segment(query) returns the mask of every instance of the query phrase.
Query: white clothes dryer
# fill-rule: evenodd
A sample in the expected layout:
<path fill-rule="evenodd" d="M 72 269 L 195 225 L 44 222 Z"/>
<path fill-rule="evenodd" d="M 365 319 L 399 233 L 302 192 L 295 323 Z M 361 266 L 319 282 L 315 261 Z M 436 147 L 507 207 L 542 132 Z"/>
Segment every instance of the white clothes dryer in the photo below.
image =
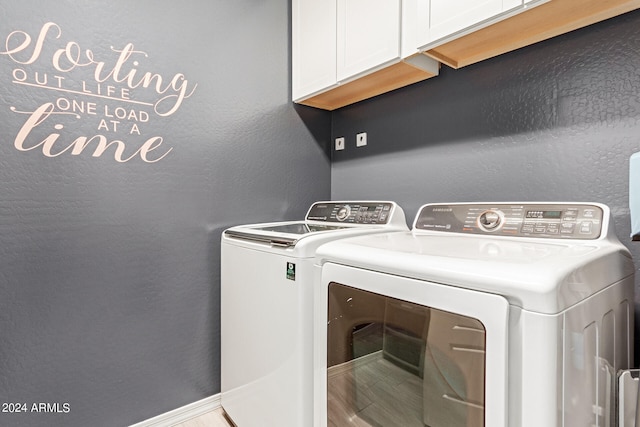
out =
<path fill-rule="evenodd" d="M 633 359 L 633 332 L 634 268 L 629 251 L 616 239 L 608 207 L 600 204 L 570 203 L 474 203 L 423 205 L 410 231 L 350 238 L 328 243 L 317 249 L 316 267 L 322 277 L 315 296 L 314 347 L 315 413 L 314 426 L 457 427 L 572 427 L 615 426 L 614 393 L 617 371 L 631 366 Z"/>
<path fill-rule="evenodd" d="M 409 230 L 403 211 L 396 203 L 381 201 L 356 201 L 352 202 L 316 202 L 309 208 L 304 220 L 246 225 L 229 228 L 223 233 L 221 243 L 221 404 L 227 416 L 239 427 L 300 427 L 312 425 L 312 377 L 313 287 L 319 278 L 314 271 L 313 265 L 316 248 L 324 243 L 346 237 L 396 230 Z"/>

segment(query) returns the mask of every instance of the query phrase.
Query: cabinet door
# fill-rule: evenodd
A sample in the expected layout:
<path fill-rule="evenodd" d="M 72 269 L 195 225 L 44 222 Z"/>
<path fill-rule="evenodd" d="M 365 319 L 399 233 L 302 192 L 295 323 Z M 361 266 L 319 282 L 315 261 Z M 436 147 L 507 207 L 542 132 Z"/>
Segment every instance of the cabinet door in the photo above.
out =
<path fill-rule="evenodd" d="M 293 0 L 292 5 L 292 97 L 294 101 L 321 90 L 336 85 L 336 0 Z"/>
<path fill-rule="evenodd" d="M 507 13 L 513 9 L 522 7 L 523 0 L 419 0 L 418 10 L 420 15 L 419 20 L 425 24 L 420 33 L 420 43 L 423 45 L 468 29 L 481 28 L 483 23 L 500 19 L 500 15 Z"/>
<path fill-rule="evenodd" d="M 338 0 L 338 6 L 337 23 L 338 27 L 337 52 L 337 77 L 338 81 L 346 79 L 368 70 L 376 68 L 400 59 L 400 38 L 401 0 Z"/>

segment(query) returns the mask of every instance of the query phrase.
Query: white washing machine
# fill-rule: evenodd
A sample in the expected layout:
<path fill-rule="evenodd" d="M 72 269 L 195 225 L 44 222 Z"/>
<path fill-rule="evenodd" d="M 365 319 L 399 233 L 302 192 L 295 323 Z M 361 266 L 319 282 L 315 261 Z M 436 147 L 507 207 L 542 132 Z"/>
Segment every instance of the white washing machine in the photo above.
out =
<path fill-rule="evenodd" d="M 314 271 L 313 265 L 316 247 L 324 243 L 346 237 L 395 230 L 409 230 L 401 207 L 392 202 L 355 202 L 317 202 L 311 206 L 304 220 L 239 226 L 230 228 L 223 233 L 221 247 L 221 404 L 228 417 L 239 427 L 303 427 L 312 425 L 312 377 L 313 287 L 319 278 Z"/>
<path fill-rule="evenodd" d="M 316 268 L 321 272 L 320 286 L 316 287 L 314 325 L 314 426 L 457 427 L 575 427 L 615 425 L 614 394 L 617 370 L 630 367 L 633 360 L 633 334 L 634 268 L 629 251 L 616 239 L 607 206 L 599 204 L 567 203 L 476 203 L 423 205 L 410 231 L 351 238 L 328 243 L 317 250 Z"/>

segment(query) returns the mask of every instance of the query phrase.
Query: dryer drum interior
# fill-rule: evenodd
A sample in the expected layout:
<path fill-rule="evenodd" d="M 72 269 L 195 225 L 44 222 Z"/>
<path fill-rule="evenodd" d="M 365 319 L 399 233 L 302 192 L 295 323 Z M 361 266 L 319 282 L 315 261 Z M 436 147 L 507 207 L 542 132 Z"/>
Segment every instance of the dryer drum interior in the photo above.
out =
<path fill-rule="evenodd" d="M 410 427 L 484 427 L 484 397 L 485 329 L 480 320 L 357 289 L 333 282 L 329 286 L 329 299 L 327 336 L 328 344 L 327 365 L 328 425 L 349 425 L 356 417 L 372 426 L 400 425 Z"/>

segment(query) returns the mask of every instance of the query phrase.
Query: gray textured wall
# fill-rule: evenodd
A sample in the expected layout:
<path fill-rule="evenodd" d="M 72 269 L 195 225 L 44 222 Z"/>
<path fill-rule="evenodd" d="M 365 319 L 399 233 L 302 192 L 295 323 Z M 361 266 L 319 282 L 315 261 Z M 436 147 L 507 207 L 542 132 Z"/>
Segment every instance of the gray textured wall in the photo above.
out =
<path fill-rule="evenodd" d="M 332 197 L 339 199 L 356 197 L 393 200 L 399 203 L 411 217 L 424 202 L 529 200 L 602 202 L 612 207 L 617 235 L 631 250 L 637 263 L 640 258 L 640 243 L 631 243 L 628 201 L 628 161 L 631 154 L 640 150 L 640 10 L 456 71 L 443 66 L 439 77 L 338 110 L 333 115 L 333 137 L 346 136 L 346 151 L 334 153 L 332 167 Z M 355 134 L 367 131 L 369 146 L 355 149 Z"/>
<path fill-rule="evenodd" d="M 0 403 L 26 403 L 28 413 L 0 413 L 1 426 L 123 426 L 138 422 L 219 392 L 219 239 L 221 231 L 232 224 L 300 218 L 313 201 L 330 197 L 330 169 L 327 149 L 330 130 L 330 114 L 290 105 L 290 6 L 288 0 L 261 1 L 73 0 L 56 1 L 12 0 L 0 4 Z M 97 139 L 80 151 L 81 138 L 103 135 L 108 142 L 118 141 L 93 157 Z M 146 72 L 162 77 L 162 86 L 137 84 Z M 62 413 L 32 413 L 32 404 L 47 403 Z M 134 49 L 117 72 L 117 57 L 130 42 Z M 50 27 L 39 50 L 38 34 L 48 21 L 57 24 Z M 137 151 L 150 139 L 148 154 Z M 121 155 L 116 154 L 119 143 L 125 148 Z"/>

